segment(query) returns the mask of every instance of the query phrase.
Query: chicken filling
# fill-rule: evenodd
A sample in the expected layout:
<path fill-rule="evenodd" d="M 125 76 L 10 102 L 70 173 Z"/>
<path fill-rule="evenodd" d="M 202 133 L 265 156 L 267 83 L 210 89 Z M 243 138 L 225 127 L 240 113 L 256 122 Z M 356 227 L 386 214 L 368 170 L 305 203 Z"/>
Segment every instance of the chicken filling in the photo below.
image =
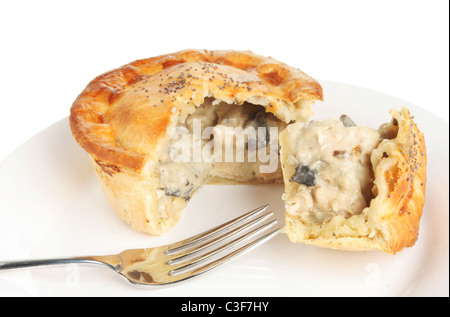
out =
<path fill-rule="evenodd" d="M 286 156 L 285 169 L 288 174 L 289 186 L 284 198 L 288 207 L 288 212 L 294 213 L 302 219 L 304 223 L 324 224 L 328 222 L 335 216 L 341 216 L 346 219 L 359 214 L 368 206 L 373 197 L 372 189 L 374 177 L 370 160 L 371 153 L 378 145 L 380 141 L 380 134 L 375 130 L 365 127 L 356 126 L 350 118 L 344 115 L 341 120 L 329 119 L 322 122 L 312 121 L 306 124 L 298 125 L 290 130 L 282 144 L 290 154 Z"/>
<path fill-rule="evenodd" d="M 174 129 L 157 168 L 160 178 L 160 191 L 164 192 L 165 196 L 178 197 L 189 200 L 194 192 L 205 183 L 269 183 L 282 181 L 282 171 L 279 163 L 278 134 L 287 126 L 270 113 L 266 112 L 264 107 L 246 103 L 242 105 L 231 105 L 212 99 L 206 99 L 204 104 L 199 107 Z"/>

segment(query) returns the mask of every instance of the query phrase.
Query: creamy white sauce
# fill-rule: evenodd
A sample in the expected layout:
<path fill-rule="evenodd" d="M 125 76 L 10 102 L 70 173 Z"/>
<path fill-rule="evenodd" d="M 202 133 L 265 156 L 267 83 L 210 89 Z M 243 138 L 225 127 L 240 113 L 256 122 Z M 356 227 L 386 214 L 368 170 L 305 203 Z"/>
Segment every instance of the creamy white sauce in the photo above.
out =
<path fill-rule="evenodd" d="M 269 144 L 268 130 L 263 136 L 256 133 L 244 133 L 252 128 L 257 131 L 259 127 L 264 127 L 264 131 L 272 126 L 283 130 L 286 126 L 272 114 L 265 112 L 265 108 L 251 104 L 237 105 L 231 105 L 211 99 L 207 99 L 204 104 L 198 107 L 195 112 L 188 116 L 185 121 L 179 123 L 177 129 L 174 130 L 157 169 L 160 176 L 160 188 L 169 196 L 181 197 L 187 200 L 191 197 L 192 193 L 202 185 L 208 177 L 215 177 L 240 182 L 246 182 L 258 178 L 273 180 L 282 178 L 281 167 L 276 168 L 276 172 L 269 174 L 262 174 L 259 169 L 261 163 L 257 158 L 256 152 L 258 148 L 266 148 Z M 276 148 L 275 158 L 278 163 L 278 148 Z M 237 144 L 240 151 L 241 156 L 237 155 Z M 275 143 L 278 147 L 278 139 Z M 196 129 L 200 126 L 201 130 Z"/>
<path fill-rule="evenodd" d="M 340 120 L 329 119 L 322 122 L 314 121 L 304 124 L 298 124 L 294 127 L 290 127 L 288 137 L 288 143 L 282 145 L 288 147 L 289 156 L 286 163 L 291 165 L 290 171 L 294 175 L 287 175 L 291 178 L 290 182 L 299 182 L 294 191 L 289 194 L 287 203 L 296 205 L 295 211 L 308 222 L 323 223 L 330 220 L 333 216 L 341 215 L 346 218 L 359 213 L 365 208 L 372 197 L 373 175 L 370 163 L 370 155 L 374 148 L 379 144 L 380 136 L 377 131 L 366 127 L 344 126 Z M 299 175 L 300 169 L 295 174 L 295 168 L 299 166 L 306 166 L 302 172 L 310 170 L 316 173 L 313 187 L 307 175 Z"/>

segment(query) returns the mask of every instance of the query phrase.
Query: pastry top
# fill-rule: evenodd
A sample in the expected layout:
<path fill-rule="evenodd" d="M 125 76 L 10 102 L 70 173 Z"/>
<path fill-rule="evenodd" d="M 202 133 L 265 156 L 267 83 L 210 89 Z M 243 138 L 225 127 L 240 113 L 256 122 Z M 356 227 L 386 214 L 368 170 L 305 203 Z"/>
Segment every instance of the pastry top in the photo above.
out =
<path fill-rule="evenodd" d="M 286 122 L 307 120 L 311 115 L 310 104 L 317 100 L 323 100 L 322 88 L 318 82 L 300 70 L 289 66 L 270 57 L 259 56 L 249 51 L 226 51 L 187 50 L 136 61 L 99 76 L 90 82 L 71 107 L 70 122 L 73 135 L 79 144 L 105 169 L 114 172 L 125 168 L 132 171 L 140 171 L 147 160 L 156 161 L 162 143 L 171 127 L 175 127 L 179 120 L 183 120 L 209 97 L 229 103 L 242 104 L 246 102 L 266 107 L 266 111 L 274 113 L 278 118 Z"/>

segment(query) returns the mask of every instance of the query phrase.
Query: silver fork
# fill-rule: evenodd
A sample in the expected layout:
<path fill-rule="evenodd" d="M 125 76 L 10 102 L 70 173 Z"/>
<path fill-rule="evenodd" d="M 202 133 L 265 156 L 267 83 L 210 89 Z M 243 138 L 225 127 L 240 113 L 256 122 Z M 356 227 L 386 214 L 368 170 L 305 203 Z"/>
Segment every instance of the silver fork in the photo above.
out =
<path fill-rule="evenodd" d="M 279 233 L 281 228 L 279 227 L 267 233 L 268 229 L 277 224 L 277 219 L 269 221 L 274 212 L 268 211 L 269 205 L 264 205 L 226 223 L 184 240 L 168 245 L 151 248 L 126 250 L 116 255 L 96 256 L 88 256 L 52 259 L 0 262 L 0 272 L 13 269 L 70 264 L 93 264 L 106 266 L 124 277 L 133 284 L 149 286 L 168 285 L 187 280 L 213 269 L 235 257 L 258 246 L 267 241 Z"/>

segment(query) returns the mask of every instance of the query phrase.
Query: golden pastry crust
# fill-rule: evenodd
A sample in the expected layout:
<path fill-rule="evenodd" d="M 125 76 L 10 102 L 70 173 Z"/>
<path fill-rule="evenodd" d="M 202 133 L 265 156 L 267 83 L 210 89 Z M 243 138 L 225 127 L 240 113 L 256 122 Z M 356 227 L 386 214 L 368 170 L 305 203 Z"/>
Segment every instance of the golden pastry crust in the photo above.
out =
<path fill-rule="evenodd" d="M 323 100 L 322 88 L 318 82 L 303 72 L 271 58 L 257 55 L 249 51 L 226 51 L 187 50 L 179 52 L 136 61 L 94 78 L 71 106 L 70 123 L 73 135 L 79 144 L 92 156 L 102 164 L 111 167 L 113 171 L 125 168 L 137 171 L 143 167 L 146 160 L 170 125 L 184 111 L 191 111 L 208 96 L 228 102 L 240 103 L 247 101 L 263 105 L 271 112 L 287 122 L 294 120 L 306 120 L 311 113 L 305 101 Z"/>
<path fill-rule="evenodd" d="M 314 225 L 306 222 L 294 211 L 290 212 L 287 204 L 285 231 L 293 242 L 300 242 L 328 248 L 344 250 L 381 250 L 388 253 L 395 254 L 404 248 L 413 246 L 417 240 L 420 220 L 425 200 L 426 168 L 427 159 L 424 135 L 418 128 L 407 109 L 403 107 L 401 111 L 391 110 L 392 122 L 380 126 L 379 131 L 383 139 L 371 154 L 371 163 L 374 175 L 374 186 L 373 191 L 375 196 L 361 214 L 354 215 L 347 219 L 336 217 L 330 221 L 328 226 L 320 226 L 320 231 L 313 229 Z M 281 159 L 282 163 L 286 162 L 288 149 L 283 149 L 287 131 L 285 130 L 280 137 L 282 149 Z M 286 174 L 286 167 L 284 167 L 284 177 L 286 186 L 297 186 L 290 184 Z"/>
<path fill-rule="evenodd" d="M 371 156 L 375 175 L 375 183 L 378 194 L 371 204 L 370 209 L 376 216 L 376 222 L 385 242 L 381 246 L 382 250 L 391 253 L 396 253 L 404 248 L 413 246 L 418 238 L 419 225 L 425 201 L 426 175 L 427 155 L 424 135 L 419 129 L 407 109 L 403 107 L 402 111 L 391 110 L 393 120 L 387 125 L 380 127 L 381 134 L 388 138 L 389 134 L 396 133 L 396 137 L 392 139 L 385 139 Z"/>
<path fill-rule="evenodd" d="M 91 81 L 71 106 L 70 125 L 74 138 L 90 155 L 96 173 L 106 197 L 120 218 L 136 230 L 158 235 L 163 234 L 177 223 L 181 210 L 186 206 L 188 197 L 173 197 L 161 190 L 157 167 L 171 130 L 193 112 L 209 98 L 232 104 L 242 105 L 246 102 L 262 106 L 282 121 L 307 120 L 311 114 L 310 103 L 323 99 L 322 88 L 318 82 L 301 71 L 271 58 L 257 55 L 249 51 L 226 51 L 187 50 L 179 52 L 136 61 L 101 75 Z"/>

